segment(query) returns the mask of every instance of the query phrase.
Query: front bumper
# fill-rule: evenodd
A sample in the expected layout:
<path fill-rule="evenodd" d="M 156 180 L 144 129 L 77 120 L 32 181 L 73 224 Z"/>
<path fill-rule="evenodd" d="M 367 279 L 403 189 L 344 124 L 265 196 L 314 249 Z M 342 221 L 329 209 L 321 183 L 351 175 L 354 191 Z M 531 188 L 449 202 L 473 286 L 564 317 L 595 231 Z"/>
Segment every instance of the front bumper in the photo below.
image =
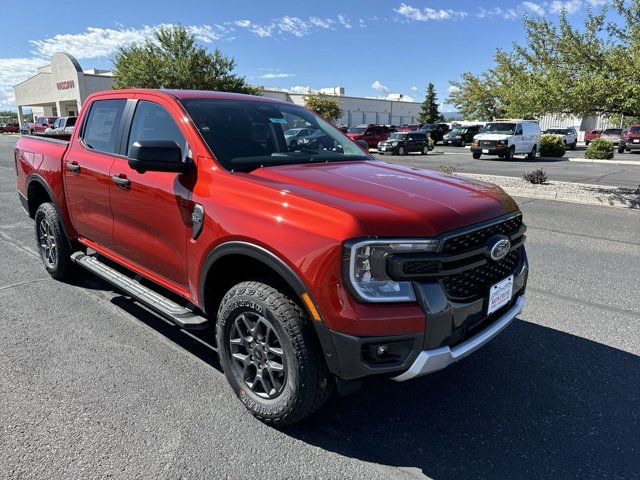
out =
<path fill-rule="evenodd" d="M 432 373 L 445 368 L 451 364 L 456 362 L 469 355 L 487 343 L 501 332 L 521 313 L 524 303 L 525 295 L 521 295 L 516 298 L 515 303 L 506 312 L 487 328 L 468 340 L 452 348 L 448 347 L 444 347 L 422 351 L 412 364 L 408 370 L 393 379 L 397 381 L 405 381 L 420 376 Z"/>
<path fill-rule="evenodd" d="M 474 153 L 478 153 L 487 155 L 498 155 L 505 154 L 509 151 L 509 146 L 499 146 L 483 147 L 477 146 L 479 147 L 471 147 L 471 151 Z"/>
<path fill-rule="evenodd" d="M 640 143 L 635 143 L 632 141 L 633 142 L 628 143 L 630 142 L 625 143 L 624 148 L 629 151 L 634 150 L 640 150 Z"/>
<path fill-rule="evenodd" d="M 506 328 L 522 309 L 528 274 L 528 262 L 524 248 L 522 261 L 514 273 L 512 301 L 491 315 L 486 315 L 486 297 L 465 303 L 449 300 L 440 281 L 414 282 L 414 289 L 420 305 L 425 314 L 425 331 L 413 334 L 370 337 L 366 336 L 355 336 L 330 330 L 331 339 L 334 346 L 338 365 L 335 374 L 345 380 L 354 380 L 373 375 L 385 375 L 398 381 L 402 381 L 437 371 L 465 357 L 489 341 Z M 371 361 L 372 354 L 379 345 L 389 346 L 391 355 L 389 362 L 379 362 Z"/>

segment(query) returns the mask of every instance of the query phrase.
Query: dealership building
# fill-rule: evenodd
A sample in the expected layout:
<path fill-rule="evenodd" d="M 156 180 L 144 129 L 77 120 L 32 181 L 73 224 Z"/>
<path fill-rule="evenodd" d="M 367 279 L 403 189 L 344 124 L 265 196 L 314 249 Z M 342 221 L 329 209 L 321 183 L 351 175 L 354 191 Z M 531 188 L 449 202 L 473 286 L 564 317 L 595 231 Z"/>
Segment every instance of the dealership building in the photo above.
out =
<path fill-rule="evenodd" d="M 38 68 L 34 76 L 20 83 L 14 87 L 14 92 L 18 113 L 20 125 L 24 122 L 24 112 L 26 108 L 30 109 L 35 118 L 46 115 L 57 116 L 75 116 L 79 111 L 83 102 L 90 94 L 101 90 L 110 89 L 114 80 L 113 74 L 109 71 L 93 69 L 89 70 L 82 70 L 77 60 L 69 54 L 63 53 L 56 53 L 51 59 L 51 64 Z"/>

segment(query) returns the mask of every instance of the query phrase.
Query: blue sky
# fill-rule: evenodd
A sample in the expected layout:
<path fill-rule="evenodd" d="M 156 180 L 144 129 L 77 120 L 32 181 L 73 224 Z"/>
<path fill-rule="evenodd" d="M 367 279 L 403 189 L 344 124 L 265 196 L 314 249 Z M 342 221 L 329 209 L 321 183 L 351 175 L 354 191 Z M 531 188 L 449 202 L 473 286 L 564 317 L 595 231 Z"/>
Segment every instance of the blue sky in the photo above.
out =
<path fill-rule="evenodd" d="M 76 56 L 83 68 L 110 68 L 113 54 L 117 47 L 144 38 L 160 24 L 181 24 L 190 28 L 207 48 L 217 47 L 237 61 L 237 71 L 253 84 L 281 87 L 295 91 L 303 87 L 345 86 L 347 95 L 384 97 L 390 93 L 401 93 L 422 101 L 427 82 L 435 83 L 440 100 L 446 97 L 450 80 L 456 79 L 464 71 L 480 72 L 490 66 L 496 47 L 510 48 L 512 42 L 523 40 L 522 15 L 556 17 L 563 7 L 575 20 L 580 20 L 587 5 L 598 9 L 604 0 L 566 0 L 534 1 L 493 0 L 426 1 L 422 0 L 284 1 L 246 1 L 140 0 L 97 2 L 68 2 L 64 9 L 56 2 L 33 0 L 29 2 L 11 2 L 11 7 L 3 9 L 3 41 L 0 45 L 0 109 L 13 107 L 12 86 L 34 74 L 37 65 L 45 64 L 52 53 L 66 51 Z"/>

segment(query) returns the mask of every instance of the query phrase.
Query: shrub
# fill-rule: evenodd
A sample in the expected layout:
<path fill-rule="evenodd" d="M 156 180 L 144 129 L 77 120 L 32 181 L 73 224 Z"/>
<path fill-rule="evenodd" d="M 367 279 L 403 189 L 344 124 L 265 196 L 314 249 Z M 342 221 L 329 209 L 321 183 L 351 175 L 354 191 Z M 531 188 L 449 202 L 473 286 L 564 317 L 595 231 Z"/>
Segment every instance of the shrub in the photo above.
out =
<path fill-rule="evenodd" d="M 585 158 L 590 159 L 612 159 L 614 156 L 614 146 L 612 142 L 604 139 L 594 139 L 588 146 L 585 154 Z"/>
<path fill-rule="evenodd" d="M 566 149 L 563 140 L 559 136 L 553 135 L 542 135 L 541 139 L 540 152 L 540 157 L 562 157 L 565 153 Z"/>
<path fill-rule="evenodd" d="M 452 174 L 455 173 L 456 169 L 451 165 L 441 164 L 439 167 L 439 171 L 442 173 L 448 174 Z"/>
<path fill-rule="evenodd" d="M 547 182 L 548 176 L 546 172 L 542 169 L 538 169 L 531 172 L 527 173 L 523 175 L 523 179 L 533 184 L 543 184 Z"/>
<path fill-rule="evenodd" d="M 430 137 L 429 136 L 428 147 L 429 151 L 432 151 L 434 148 L 435 144 L 434 140 Z"/>

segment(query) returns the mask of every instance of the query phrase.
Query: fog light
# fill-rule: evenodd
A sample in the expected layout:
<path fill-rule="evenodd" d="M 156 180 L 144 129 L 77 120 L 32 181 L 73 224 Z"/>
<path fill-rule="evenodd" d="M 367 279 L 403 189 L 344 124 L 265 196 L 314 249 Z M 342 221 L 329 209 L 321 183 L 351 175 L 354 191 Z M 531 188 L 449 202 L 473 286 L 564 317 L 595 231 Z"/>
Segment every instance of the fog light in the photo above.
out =
<path fill-rule="evenodd" d="M 390 348 L 389 345 L 379 345 L 377 348 L 376 354 L 380 357 L 385 355 L 389 353 Z"/>

